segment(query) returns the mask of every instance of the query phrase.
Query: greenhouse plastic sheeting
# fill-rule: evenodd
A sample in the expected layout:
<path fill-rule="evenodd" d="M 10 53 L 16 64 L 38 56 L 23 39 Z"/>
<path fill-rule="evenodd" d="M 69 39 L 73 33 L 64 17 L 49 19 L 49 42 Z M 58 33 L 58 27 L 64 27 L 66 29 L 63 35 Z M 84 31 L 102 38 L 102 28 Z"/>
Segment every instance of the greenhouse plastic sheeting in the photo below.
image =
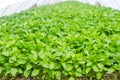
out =
<path fill-rule="evenodd" d="M 21 3 L 17 3 L 13 5 L 9 5 L 4 11 L 4 15 L 8 15 L 14 13 L 15 13 L 19 6 L 20 4 L 21 6 Z"/>
<path fill-rule="evenodd" d="M 17 13 L 23 10 L 26 10 L 25 6 L 26 8 L 26 4 L 27 5 L 31 2 L 28 0 L 29 1 L 22 2 L 18 7 L 16 10 Z"/>
<path fill-rule="evenodd" d="M 88 3 L 91 4 L 95 5 L 96 4 L 96 0 L 88 0 Z"/>
<path fill-rule="evenodd" d="M 7 3 L 7 6 L 1 9 L 1 6 L 0 9 L 0 18 L 2 16 L 9 15 L 15 13 L 17 13 L 24 10 L 28 9 L 32 7 L 44 5 L 51 4 L 53 4 L 64 1 L 68 1 L 66 0 L 22 0 L 18 2 L 17 1 L 17 0 L 16 1 L 16 3 L 10 4 Z M 74 1 L 78 1 L 83 3 L 87 3 L 93 5 L 97 5 L 101 6 L 110 7 L 114 9 L 120 10 L 120 0 L 71 0 Z M 2 3 L 2 1 L 0 4 L 4 5 Z M 9 1 L 11 0 L 7 0 L 5 1 Z"/>
<path fill-rule="evenodd" d="M 40 5 L 53 4 L 54 4 L 60 1 L 61 0 L 38 0 L 36 4 L 40 6 Z"/>
<path fill-rule="evenodd" d="M 31 8 L 33 5 L 34 7 L 34 3 L 35 5 L 37 0 L 27 0 L 23 2 L 20 2 L 9 5 L 5 8 L 4 7 L 4 11 L 3 8 L 0 12 L 1 13 L 0 16 L 9 15 L 15 13 L 17 13 L 24 10 Z"/>
<path fill-rule="evenodd" d="M 98 3 L 102 6 L 110 7 L 114 9 L 120 10 L 120 0 L 97 0 Z"/>
<path fill-rule="evenodd" d="M 54 4 L 59 2 L 63 0 L 24 0 L 24 2 L 20 2 L 9 5 L 2 9 L 0 9 L 0 18 L 2 16 L 9 15 L 15 13 L 17 13 L 21 11 L 26 10 L 32 7 L 44 5 L 49 4 Z"/>

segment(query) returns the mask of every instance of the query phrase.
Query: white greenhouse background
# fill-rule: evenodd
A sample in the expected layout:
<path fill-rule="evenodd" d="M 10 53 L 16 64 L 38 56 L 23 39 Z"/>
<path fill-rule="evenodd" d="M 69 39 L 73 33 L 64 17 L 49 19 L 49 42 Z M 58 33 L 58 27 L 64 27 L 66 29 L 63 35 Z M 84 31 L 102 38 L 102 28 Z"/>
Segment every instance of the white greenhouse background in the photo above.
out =
<path fill-rule="evenodd" d="M 2 16 L 9 15 L 15 13 L 17 13 L 21 11 L 26 10 L 32 7 L 45 5 L 48 4 L 53 4 L 64 1 L 68 1 L 66 0 L 0 0 L 0 18 Z M 87 3 L 93 5 L 98 5 L 112 8 L 113 9 L 120 10 L 120 0 L 71 0 L 74 1 L 78 1 L 83 3 Z"/>

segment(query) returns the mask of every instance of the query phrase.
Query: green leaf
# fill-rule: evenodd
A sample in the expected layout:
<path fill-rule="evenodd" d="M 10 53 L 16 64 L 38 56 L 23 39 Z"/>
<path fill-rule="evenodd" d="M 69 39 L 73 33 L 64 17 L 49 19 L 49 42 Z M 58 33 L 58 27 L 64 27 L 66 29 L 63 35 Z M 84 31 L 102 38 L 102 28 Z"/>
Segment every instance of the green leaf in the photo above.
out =
<path fill-rule="evenodd" d="M 73 69 L 73 65 L 64 63 L 62 63 L 63 68 L 67 71 L 71 71 Z"/>
<path fill-rule="evenodd" d="M 25 64 L 26 60 L 20 59 L 18 59 L 17 62 L 20 66 L 20 64 Z"/>
<path fill-rule="evenodd" d="M 2 69 L 4 68 L 0 67 L 0 73 L 4 70 Z"/>
<path fill-rule="evenodd" d="M 49 63 L 47 62 L 42 62 L 41 66 L 42 64 L 42 67 L 47 68 L 49 68 Z"/>
<path fill-rule="evenodd" d="M 34 69 L 32 72 L 31 76 L 37 76 L 39 73 L 39 69 Z"/>
<path fill-rule="evenodd" d="M 75 78 L 74 77 L 70 77 L 69 80 L 75 80 Z"/>
<path fill-rule="evenodd" d="M 105 68 L 103 67 L 105 66 L 101 63 L 98 63 L 97 66 L 101 69 Z"/>
<path fill-rule="evenodd" d="M 30 74 L 31 70 L 25 70 L 24 72 L 24 76 L 27 78 Z"/>
<path fill-rule="evenodd" d="M 52 61 L 49 65 L 50 69 L 54 69 L 55 65 L 54 61 L 53 63 Z"/>
<path fill-rule="evenodd" d="M 95 75 L 97 75 L 97 79 L 101 79 L 102 75 L 102 74 L 103 73 L 99 72 Z"/>
<path fill-rule="evenodd" d="M 60 80 L 61 76 L 61 72 L 60 71 L 56 71 L 55 73 L 55 77 L 58 79 L 56 80 Z"/>
<path fill-rule="evenodd" d="M 4 63 L 5 57 L 1 55 L 0 56 L 0 63 Z"/>
<path fill-rule="evenodd" d="M 37 62 L 36 61 L 38 57 L 38 53 L 36 51 L 32 50 L 31 53 L 32 53 L 31 60 L 32 58 L 31 62 L 33 59 L 33 62 Z"/>
<path fill-rule="evenodd" d="M 77 68 L 76 71 L 82 73 L 82 72 L 81 68 Z"/>
<path fill-rule="evenodd" d="M 13 76 L 15 76 L 18 70 L 15 68 L 11 68 L 11 70 L 10 71 Z"/>
<path fill-rule="evenodd" d="M 9 56 L 9 52 L 5 51 L 7 52 L 4 52 L 0 53 L 3 54 L 5 56 Z"/>
<path fill-rule="evenodd" d="M 88 74 L 90 72 L 91 68 L 89 67 L 88 66 L 85 70 L 86 74 Z"/>
<path fill-rule="evenodd" d="M 33 66 L 33 64 L 32 66 L 29 62 L 26 67 L 26 70 L 30 70 Z"/>
<path fill-rule="evenodd" d="M 43 59 L 47 56 L 45 55 L 43 50 L 42 49 L 39 53 L 39 57 L 42 59 Z"/>
<path fill-rule="evenodd" d="M 94 62 L 88 61 L 86 65 L 87 66 L 91 66 L 93 63 Z"/>
<path fill-rule="evenodd" d="M 76 70 L 75 74 L 77 77 L 81 77 L 82 76 L 81 72 L 77 72 Z"/>
<path fill-rule="evenodd" d="M 11 58 L 10 56 L 10 61 L 16 61 L 16 56 L 14 54 Z"/>
<path fill-rule="evenodd" d="M 95 72 L 98 72 L 99 70 L 98 66 L 97 65 L 93 65 L 92 67 Z"/>
<path fill-rule="evenodd" d="M 18 70 L 18 73 L 23 73 L 23 71 L 20 67 Z"/>
<path fill-rule="evenodd" d="M 47 73 L 49 70 L 48 68 L 43 68 L 43 73 Z"/>
<path fill-rule="evenodd" d="M 110 74 L 114 72 L 115 70 L 112 68 L 107 68 L 107 73 Z"/>

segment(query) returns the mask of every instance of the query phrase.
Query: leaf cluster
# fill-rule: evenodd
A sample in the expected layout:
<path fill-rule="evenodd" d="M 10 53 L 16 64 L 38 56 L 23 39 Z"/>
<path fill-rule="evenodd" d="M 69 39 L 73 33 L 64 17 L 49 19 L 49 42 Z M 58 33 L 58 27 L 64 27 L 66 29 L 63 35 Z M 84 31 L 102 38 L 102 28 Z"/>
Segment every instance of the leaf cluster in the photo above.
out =
<path fill-rule="evenodd" d="M 7 77 L 15 77 L 19 76 L 28 78 L 29 77 L 34 77 L 35 79 L 42 80 L 42 79 L 51 80 L 55 79 L 59 80 L 65 77 L 70 80 L 74 80 L 80 77 L 85 76 L 91 78 L 102 79 L 104 74 L 110 74 L 117 71 L 120 72 L 120 12 L 108 8 L 104 8 L 92 6 L 76 2 L 68 1 L 70 2 L 65 2 L 53 5 L 49 5 L 30 9 L 26 11 L 6 17 L 2 17 L 0 20 L 0 75 L 4 79 Z"/>

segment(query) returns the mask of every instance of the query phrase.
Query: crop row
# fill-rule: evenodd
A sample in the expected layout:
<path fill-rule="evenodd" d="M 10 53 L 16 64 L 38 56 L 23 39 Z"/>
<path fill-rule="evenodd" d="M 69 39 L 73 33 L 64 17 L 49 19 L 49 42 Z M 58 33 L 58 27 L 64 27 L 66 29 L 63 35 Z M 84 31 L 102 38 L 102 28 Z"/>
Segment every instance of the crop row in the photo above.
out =
<path fill-rule="evenodd" d="M 0 18 L 0 75 L 2 79 L 13 78 L 19 77 L 28 78 L 32 77 L 36 80 L 43 80 L 41 79 L 51 80 L 55 79 L 59 80 L 65 78 L 70 80 L 74 80 L 81 77 L 85 76 L 92 79 L 103 79 L 103 74 L 111 74 L 117 71 L 116 77 L 120 70 L 120 12 L 108 8 L 104 8 L 92 6 L 76 2 L 63 2 L 58 4 L 53 5 L 49 5 L 30 9 L 26 11 L 6 17 Z"/>

